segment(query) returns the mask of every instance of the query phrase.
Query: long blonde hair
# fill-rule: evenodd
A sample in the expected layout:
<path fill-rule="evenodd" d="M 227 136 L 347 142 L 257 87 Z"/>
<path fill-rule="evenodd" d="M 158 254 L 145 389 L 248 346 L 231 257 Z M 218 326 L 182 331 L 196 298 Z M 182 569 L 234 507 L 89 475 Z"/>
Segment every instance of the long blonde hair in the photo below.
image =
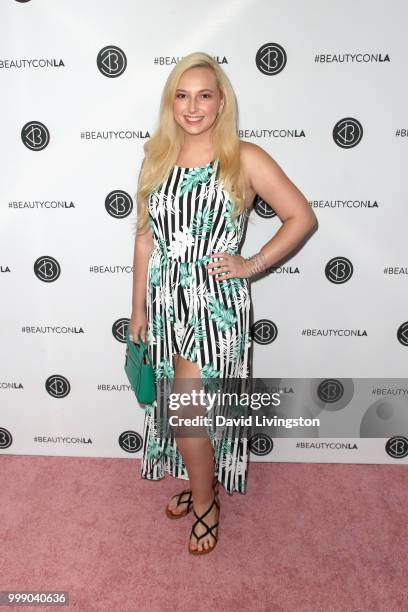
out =
<path fill-rule="evenodd" d="M 240 143 L 237 131 L 238 108 L 234 91 L 226 74 L 214 59 L 206 52 L 195 52 L 186 56 L 174 66 L 168 77 L 161 97 L 159 123 L 149 140 L 144 145 L 144 158 L 140 172 L 136 196 L 137 206 L 137 231 L 145 226 L 148 220 L 147 198 L 166 178 L 175 164 L 184 141 L 184 132 L 174 119 L 173 112 L 173 103 L 179 80 L 186 70 L 193 67 L 202 66 L 211 68 L 214 72 L 224 103 L 222 110 L 218 115 L 212 127 L 212 141 L 215 154 L 214 158 L 219 160 L 219 177 L 233 204 L 231 216 L 233 219 L 245 210 L 245 186 L 243 172 L 240 162 Z"/>

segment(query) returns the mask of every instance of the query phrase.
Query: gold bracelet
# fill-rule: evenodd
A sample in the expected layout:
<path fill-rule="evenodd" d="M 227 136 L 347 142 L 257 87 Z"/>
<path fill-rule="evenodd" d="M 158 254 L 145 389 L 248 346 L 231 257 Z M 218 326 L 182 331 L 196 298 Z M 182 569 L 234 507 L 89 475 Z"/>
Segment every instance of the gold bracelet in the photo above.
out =
<path fill-rule="evenodd" d="M 249 271 L 249 276 L 252 276 L 260 272 L 264 271 L 267 267 L 266 259 L 263 252 L 259 250 L 259 252 L 247 258 L 245 258 L 245 262 Z"/>

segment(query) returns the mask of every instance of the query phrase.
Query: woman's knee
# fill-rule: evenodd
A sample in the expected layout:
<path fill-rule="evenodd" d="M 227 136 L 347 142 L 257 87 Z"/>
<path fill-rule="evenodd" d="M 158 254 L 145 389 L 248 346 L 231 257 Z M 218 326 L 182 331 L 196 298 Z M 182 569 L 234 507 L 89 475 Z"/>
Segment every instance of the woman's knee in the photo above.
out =
<path fill-rule="evenodd" d="M 201 389 L 201 380 L 199 364 L 196 362 L 192 362 L 188 360 L 180 355 L 177 355 L 177 359 L 176 364 L 174 370 L 174 378 L 190 379 Z"/>

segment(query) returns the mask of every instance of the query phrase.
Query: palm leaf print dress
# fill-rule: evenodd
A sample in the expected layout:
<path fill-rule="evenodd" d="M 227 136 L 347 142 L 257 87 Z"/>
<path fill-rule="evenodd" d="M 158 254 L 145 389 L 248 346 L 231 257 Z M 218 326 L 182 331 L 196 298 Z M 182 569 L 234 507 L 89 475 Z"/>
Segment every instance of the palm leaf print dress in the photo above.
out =
<path fill-rule="evenodd" d="M 209 274 L 204 264 L 214 260 L 209 257 L 212 253 L 225 252 L 236 254 L 243 234 L 247 210 L 231 220 L 232 202 L 217 173 L 219 162 L 218 158 L 204 166 L 188 168 L 175 166 L 157 190 L 150 193 L 147 201 L 150 227 L 154 238 L 154 247 L 149 260 L 146 293 L 146 310 L 148 325 L 146 338 L 149 355 L 154 368 L 156 381 L 172 381 L 174 377 L 173 357 L 176 353 L 199 365 L 201 380 L 244 379 L 250 377 L 249 353 L 251 344 L 249 329 L 250 299 L 247 279 L 236 277 L 222 281 Z M 167 407 L 158 392 L 157 400 L 145 406 L 141 478 L 158 480 L 164 477 L 166 472 L 177 478 L 188 479 L 188 473 L 172 432 L 164 427 Z M 232 424 L 221 429 L 222 435 L 216 435 L 211 427 L 206 428 L 214 450 L 215 474 L 228 493 L 235 491 L 245 493 L 249 449 L 247 430 Z"/>

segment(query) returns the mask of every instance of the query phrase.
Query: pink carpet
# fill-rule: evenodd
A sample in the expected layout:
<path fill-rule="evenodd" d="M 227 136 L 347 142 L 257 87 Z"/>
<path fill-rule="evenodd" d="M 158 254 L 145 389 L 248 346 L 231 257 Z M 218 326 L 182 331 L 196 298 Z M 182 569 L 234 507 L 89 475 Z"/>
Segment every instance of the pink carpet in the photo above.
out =
<path fill-rule="evenodd" d="M 220 540 L 214 552 L 199 558 L 188 554 L 187 547 L 192 515 L 172 522 L 163 514 L 166 500 L 186 483 L 168 476 L 160 482 L 143 481 L 139 475 L 139 460 L 21 456 L 0 457 L 0 526 L 1 532 L 0 590 L 67 590 L 71 605 L 59 608 L 23 606 L 20 610 L 78 610 L 86 612 L 188 612 L 217 611 L 330 612 L 407 611 L 408 473 L 405 466 L 305 464 L 249 464 L 248 494 L 229 496 L 221 489 Z"/>

